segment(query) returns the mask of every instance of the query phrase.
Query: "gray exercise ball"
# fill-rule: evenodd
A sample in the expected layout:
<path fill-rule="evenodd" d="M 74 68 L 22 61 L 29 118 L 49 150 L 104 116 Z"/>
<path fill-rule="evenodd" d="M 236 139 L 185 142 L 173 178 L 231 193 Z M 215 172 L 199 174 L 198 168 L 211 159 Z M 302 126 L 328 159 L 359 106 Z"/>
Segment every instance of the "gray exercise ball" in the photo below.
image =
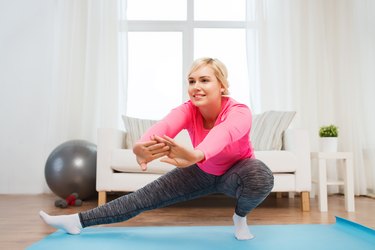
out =
<path fill-rule="evenodd" d="M 52 151 L 47 160 L 45 166 L 45 178 L 50 189 L 57 195 L 65 199 L 68 196 L 73 193 L 77 193 L 80 199 L 84 200 L 93 197 L 96 193 L 96 157 L 97 153 L 95 144 L 84 140 L 71 140 L 61 144 Z"/>

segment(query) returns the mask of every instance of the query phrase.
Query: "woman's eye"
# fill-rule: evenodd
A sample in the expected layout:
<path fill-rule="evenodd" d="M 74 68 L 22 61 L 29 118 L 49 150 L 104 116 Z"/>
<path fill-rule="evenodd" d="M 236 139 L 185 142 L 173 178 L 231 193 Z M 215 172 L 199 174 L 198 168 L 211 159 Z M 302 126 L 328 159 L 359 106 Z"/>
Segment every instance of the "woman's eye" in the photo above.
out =
<path fill-rule="evenodd" d="M 188 82 L 190 85 L 195 83 L 195 81 L 188 81 Z"/>

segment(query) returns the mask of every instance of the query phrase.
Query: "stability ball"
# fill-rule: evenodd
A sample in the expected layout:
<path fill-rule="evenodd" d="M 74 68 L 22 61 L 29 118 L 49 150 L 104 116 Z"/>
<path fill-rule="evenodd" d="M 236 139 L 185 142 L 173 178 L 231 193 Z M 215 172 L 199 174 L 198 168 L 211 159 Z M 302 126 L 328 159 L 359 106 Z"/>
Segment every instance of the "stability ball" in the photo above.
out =
<path fill-rule="evenodd" d="M 71 140 L 61 144 L 52 151 L 47 160 L 45 166 L 45 175 L 46 181 L 49 187 L 55 194 L 64 199 L 73 193 L 77 193 L 80 199 L 84 200 L 93 197 L 96 193 L 96 145 L 90 142 L 83 140 Z"/>

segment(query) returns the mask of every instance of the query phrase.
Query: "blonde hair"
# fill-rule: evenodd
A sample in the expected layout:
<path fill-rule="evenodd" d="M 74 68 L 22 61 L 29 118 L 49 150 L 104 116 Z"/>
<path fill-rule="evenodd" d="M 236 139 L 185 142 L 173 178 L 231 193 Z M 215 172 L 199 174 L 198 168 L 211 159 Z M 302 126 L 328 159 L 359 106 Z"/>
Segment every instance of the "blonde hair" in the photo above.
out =
<path fill-rule="evenodd" d="M 222 94 L 225 95 L 229 95 L 229 83 L 227 79 L 228 77 L 228 72 L 226 67 L 220 60 L 212 58 L 206 57 L 202 58 L 200 58 L 194 61 L 188 73 L 188 77 L 189 76 L 194 72 L 200 68 L 204 66 L 210 66 L 219 82 L 221 83 L 224 90 Z"/>

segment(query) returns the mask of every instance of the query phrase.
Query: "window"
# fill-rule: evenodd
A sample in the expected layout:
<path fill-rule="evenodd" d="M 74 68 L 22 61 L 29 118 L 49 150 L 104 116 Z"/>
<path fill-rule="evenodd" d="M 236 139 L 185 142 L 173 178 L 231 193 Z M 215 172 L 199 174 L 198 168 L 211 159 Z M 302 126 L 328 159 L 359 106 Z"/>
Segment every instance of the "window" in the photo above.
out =
<path fill-rule="evenodd" d="M 181 77 L 182 73 L 182 36 L 181 32 L 130 32 L 128 35 L 128 44 L 129 48 L 128 55 L 128 96 L 127 101 L 128 115 L 134 117 L 141 115 L 145 118 L 150 118 L 157 119 L 161 117 L 168 107 L 178 106 L 181 102 L 181 98 L 180 94 L 182 91 Z"/>
<path fill-rule="evenodd" d="M 226 64 L 229 72 L 229 90 L 232 97 L 243 103 L 250 104 L 246 51 L 246 4 L 250 0 L 121 0 L 125 7 L 121 8 L 123 18 L 120 22 L 121 41 L 126 41 L 119 45 L 127 48 L 127 78 L 126 114 L 134 117 L 152 119 L 160 119 L 164 116 L 174 107 L 188 100 L 186 74 L 193 60 L 200 57 L 209 57 L 218 58 Z"/>

